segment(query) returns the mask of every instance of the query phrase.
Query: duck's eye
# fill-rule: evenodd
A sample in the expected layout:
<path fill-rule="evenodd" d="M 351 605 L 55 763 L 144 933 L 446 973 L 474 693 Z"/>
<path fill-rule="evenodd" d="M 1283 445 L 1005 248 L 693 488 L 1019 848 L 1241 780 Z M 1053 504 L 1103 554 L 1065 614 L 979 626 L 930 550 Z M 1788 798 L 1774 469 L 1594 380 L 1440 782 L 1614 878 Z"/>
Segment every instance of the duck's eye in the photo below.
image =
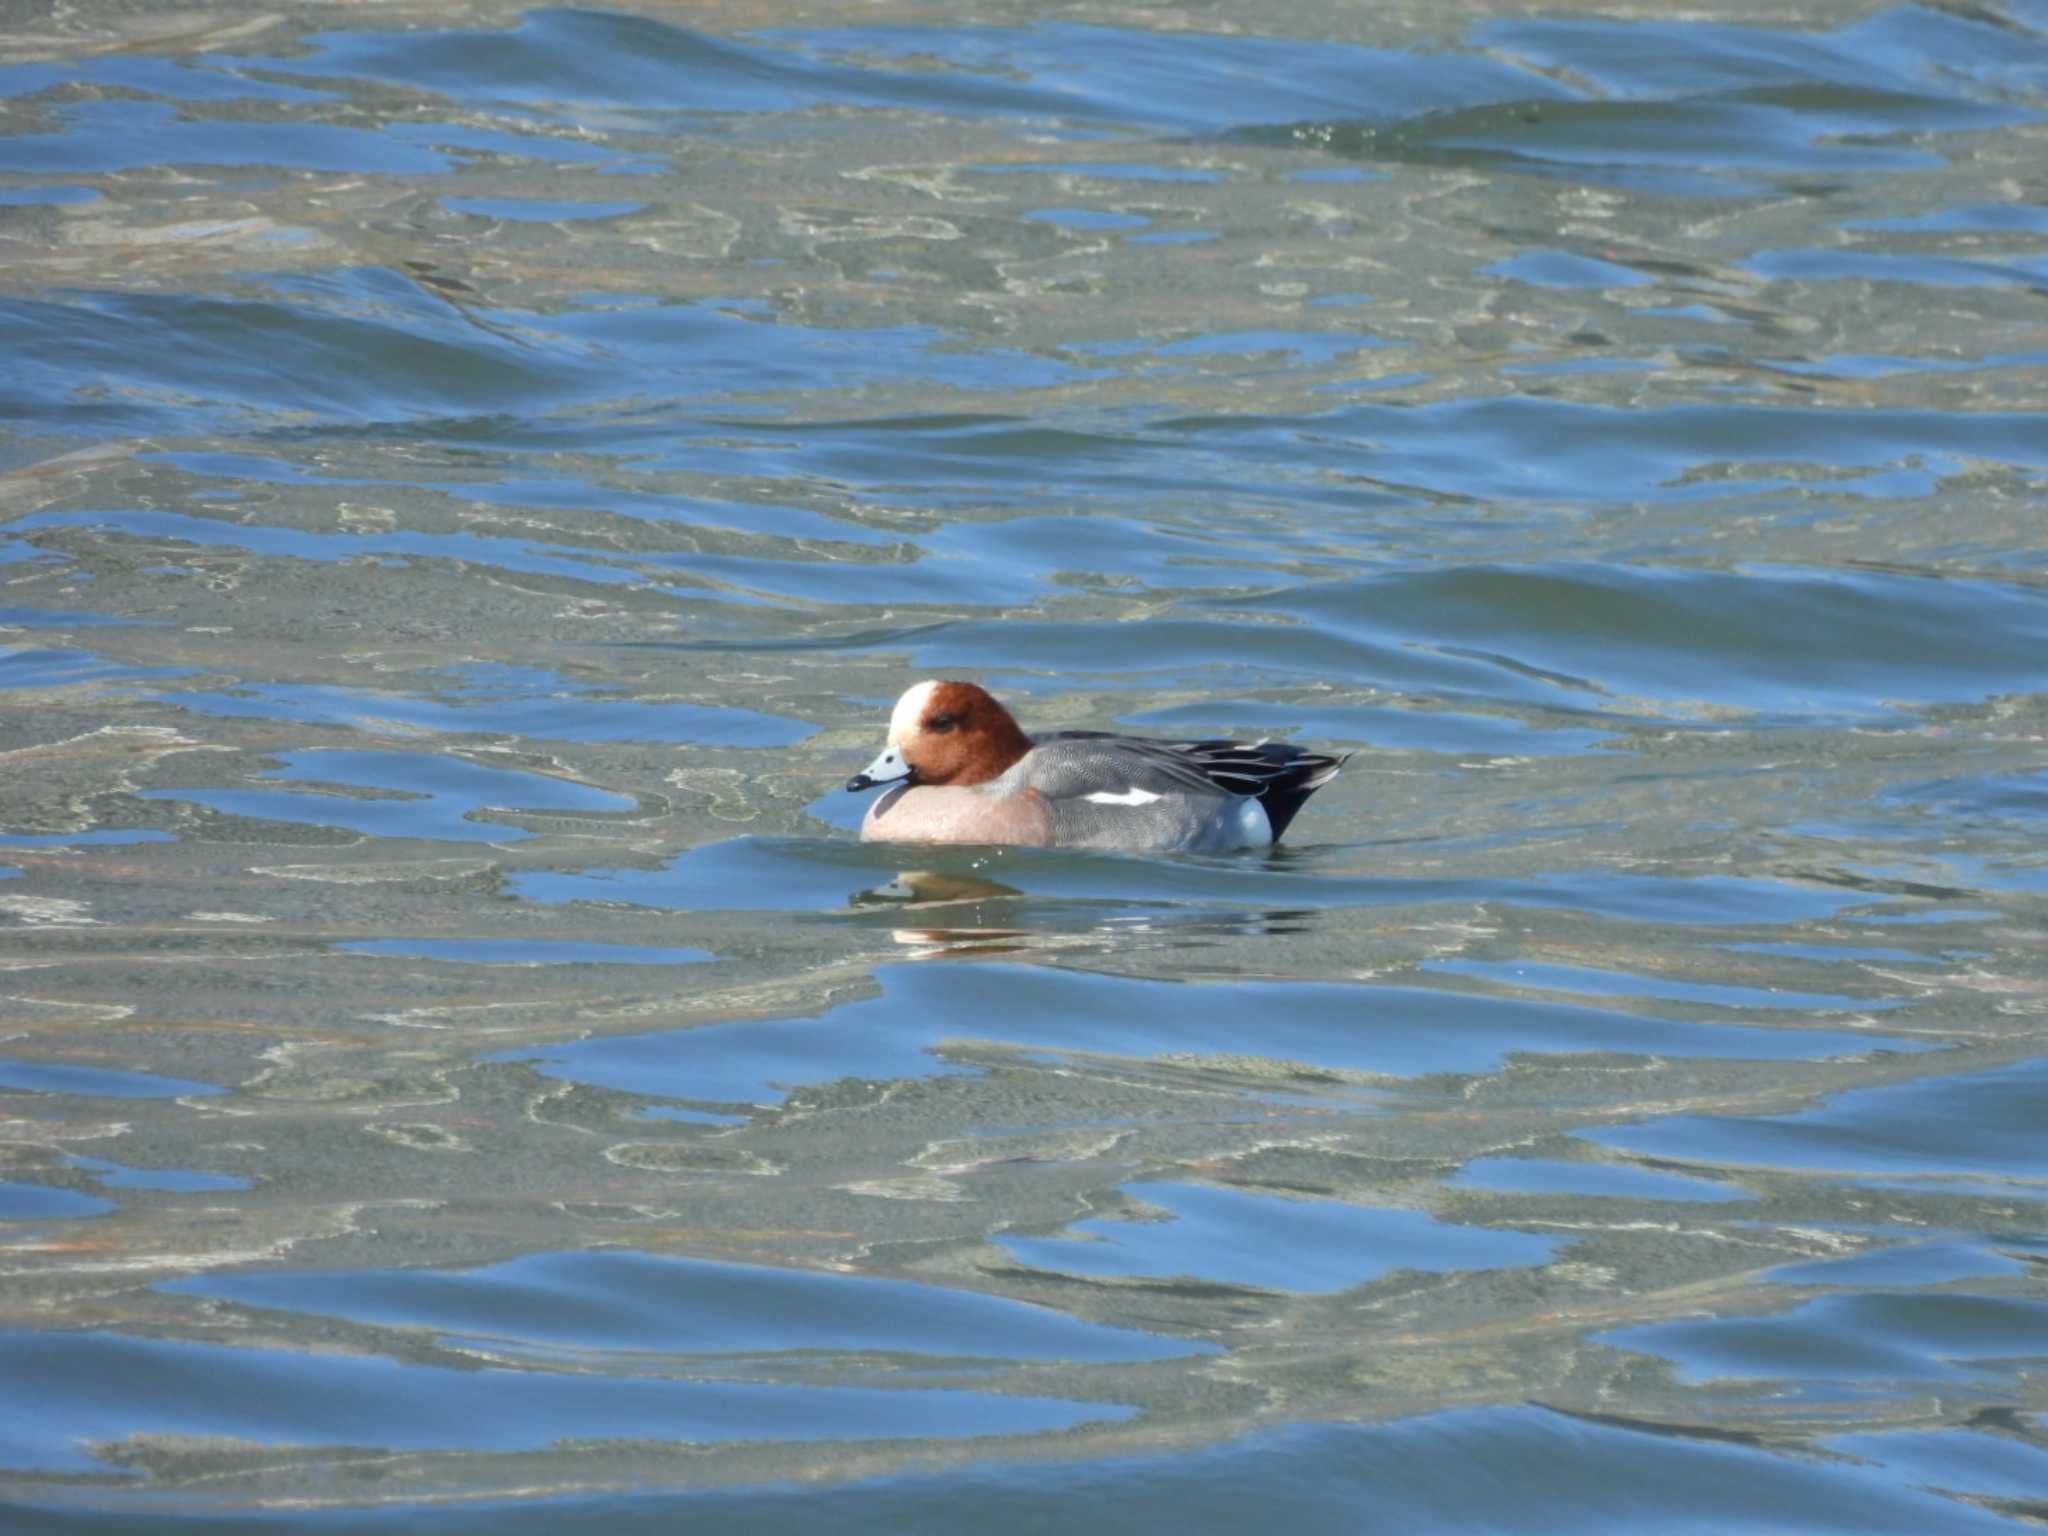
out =
<path fill-rule="evenodd" d="M 957 725 L 957 717 L 950 714 L 940 714 L 929 717 L 924 723 L 926 730 L 934 733 L 943 734 L 951 731 Z"/>

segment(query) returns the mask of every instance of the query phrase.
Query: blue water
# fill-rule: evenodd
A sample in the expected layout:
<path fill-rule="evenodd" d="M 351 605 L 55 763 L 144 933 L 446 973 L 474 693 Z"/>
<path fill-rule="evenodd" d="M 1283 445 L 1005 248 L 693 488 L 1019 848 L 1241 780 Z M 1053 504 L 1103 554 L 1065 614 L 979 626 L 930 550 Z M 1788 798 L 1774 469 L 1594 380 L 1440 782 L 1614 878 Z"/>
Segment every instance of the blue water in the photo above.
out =
<path fill-rule="evenodd" d="M 534 1374 L 325 1358 L 296 1351 L 230 1350 L 93 1333 L 0 1335 L 0 1355 L 14 1379 L 36 1379 L 49 1395 L 40 1425 L 22 1424 L 10 1438 L 10 1454 L 23 1471 L 89 1471 L 93 1463 L 73 1449 L 72 1440 L 154 1430 L 219 1435 L 247 1442 L 318 1446 L 352 1444 L 366 1415 L 377 1416 L 383 1443 L 405 1450 L 467 1447 L 504 1451 L 541 1448 L 557 1437 L 615 1438 L 640 1435 L 699 1444 L 739 1438 L 953 1438 L 1065 1428 L 1078 1423 L 1122 1417 L 1129 1411 L 939 1388 L 910 1392 L 594 1377 L 573 1373 Z M 492 1411 L 515 1389 L 529 1401 L 517 1417 Z M 108 1378 L 121 1380 L 118 1394 L 94 1384 Z"/>
<path fill-rule="evenodd" d="M 651 1035 L 612 1034 L 552 1049 L 530 1063 L 544 1074 L 715 1103 L 775 1100 L 787 1086 L 842 1077 L 902 1079 L 951 1070 L 944 1048 L 991 989 L 1009 1006 L 972 1024 L 969 1037 L 1039 1052 L 1101 1052 L 1140 1058 L 1177 1051 L 1270 1057 L 1333 1069 L 1401 1075 L 1497 1070 L 1514 1050 L 1777 1059 L 1898 1050 L 1899 1040 L 1832 1030 L 1751 1028 L 1720 1023 L 1704 1026 L 1546 1003 L 1511 1004 L 1480 996 L 1381 986 L 1367 998 L 1341 986 L 1263 982 L 1190 989 L 1176 983 L 1072 976 L 1040 967 L 999 971 L 893 966 L 877 973 L 882 995 L 814 1018 L 708 1026 Z"/>
<path fill-rule="evenodd" d="M 218 1297 L 254 1306 L 372 1321 L 400 1322 L 542 1347 L 744 1355 L 793 1350 L 878 1351 L 972 1361 L 997 1353 L 1011 1358 L 1066 1360 L 1154 1359 L 1181 1353 L 1213 1353 L 1213 1347 L 1181 1346 L 1141 1333 L 1093 1329 L 1055 1312 L 898 1282 L 611 1253 L 538 1255 L 472 1273 L 420 1272 L 208 1276 L 164 1285 L 169 1293 Z"/>
<path fill-rule="evenodd" d="M 221 1091 L 218 1085 L 166 1077 L 151 1073 L 116 1070 L 65 1063 L 9 1059 L 0 1061 L 0 1086 L 17 1093 L 72 1094 L 93 1098 L 143 1099 L 215 1094 Z"/>
<path fill-rule="evenodd" d="M 486 2 L 450 16 L 82 12 L 13 40 L 0 83 L 0 1237 L 0 1526 L 10 1532 L 805 1529 L 1927 1532 L 2030 1530 L 2048 1482 L 2043 1406 L 2048 572 L 2040 130 L 2048 118 L 2048 17 L 2036 4 L 1403 15 L 1325 5 L 1233 18 L 904 6 L 866 16 L 640 15 Z M 979 680 L 1035 728 L 1285 739 L 1350 756 L 1274 850 L 1226 857 L 860 844 L 856 772 L 906 685 L 929 675 Z"/>

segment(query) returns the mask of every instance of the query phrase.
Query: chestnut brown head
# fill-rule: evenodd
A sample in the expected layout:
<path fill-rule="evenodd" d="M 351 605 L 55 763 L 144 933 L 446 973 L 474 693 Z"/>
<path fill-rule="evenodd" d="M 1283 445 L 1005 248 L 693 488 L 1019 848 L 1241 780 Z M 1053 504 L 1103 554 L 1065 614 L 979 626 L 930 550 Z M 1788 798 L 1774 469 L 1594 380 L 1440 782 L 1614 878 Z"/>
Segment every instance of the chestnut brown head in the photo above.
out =
<path fill-rule="evenodd" d="M 1030 742 L 1004 707 L 978 685 L 960 681 L 925 680 L 909 688 L 892 711 L 887 747 L 868 768 L 847 784 L 851 791 L 900 780 L 935 786 L 968 786 L 996 779 L 1030 749 Z"/>

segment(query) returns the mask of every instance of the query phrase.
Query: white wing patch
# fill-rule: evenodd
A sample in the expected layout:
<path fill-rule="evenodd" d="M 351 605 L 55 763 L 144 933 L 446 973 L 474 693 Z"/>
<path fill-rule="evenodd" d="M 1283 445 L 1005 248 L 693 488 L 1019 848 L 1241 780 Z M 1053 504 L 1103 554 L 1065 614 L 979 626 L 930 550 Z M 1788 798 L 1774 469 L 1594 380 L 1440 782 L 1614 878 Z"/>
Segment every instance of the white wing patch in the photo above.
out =
<path fill-rule="evenodd" d="M 1087 802 L 1108 805 L 1141 806 L 1159 801 L 1163 795 L 1133 787 L 1121 793 L 1106 791 L 1092 792 L 1083 797 Z"/>

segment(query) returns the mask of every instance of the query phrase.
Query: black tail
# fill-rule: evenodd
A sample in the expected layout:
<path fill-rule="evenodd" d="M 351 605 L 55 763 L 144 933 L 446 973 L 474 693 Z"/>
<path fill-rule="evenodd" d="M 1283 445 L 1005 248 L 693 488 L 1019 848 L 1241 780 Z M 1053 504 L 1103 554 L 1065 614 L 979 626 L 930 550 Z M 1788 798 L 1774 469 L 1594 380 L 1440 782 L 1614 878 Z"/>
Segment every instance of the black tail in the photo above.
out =
<path fill-rule="evenodd" d="M 1336 777 L 1347 757 L 1332 757 L 1283 743 L 1264 741 L 1249 744 L 1224 740 L 1178 743 L 1178 749 L 1193 759 L 1211 783 L 1233 793 L 1255 795 L 1266 814 L 1276 842 L 1311 795 Z"/>
<path fill-rule="evenodd" d="M 1269 782 L 1257 797 L 1271 825 L 1273 839 L 1277 841 L 1312 794 L 1337 776 L 1346 758 L 1301 751 L 1297 749 L 1266 746 L 1267 751 L 1281 750 L 1296 754 L 1286 764 L 1286 771 Z"/>

